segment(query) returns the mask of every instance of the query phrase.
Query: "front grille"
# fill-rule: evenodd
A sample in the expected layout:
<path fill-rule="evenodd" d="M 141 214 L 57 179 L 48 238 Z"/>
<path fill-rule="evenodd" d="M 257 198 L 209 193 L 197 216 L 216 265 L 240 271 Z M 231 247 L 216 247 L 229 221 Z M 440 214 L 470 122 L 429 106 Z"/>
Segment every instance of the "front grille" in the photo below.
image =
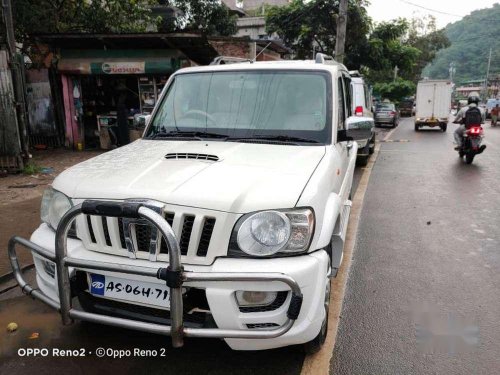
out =
<path fill-rule="evenodd" d="M 210 241 L 215 224 L 215 219 L 211 218 L 207 218 L 204 223 L 203 229 L 201 235 L 200 241 L 197 253 L 198 256 L 206 256 L 210 242 Z"/>
<path fill-rule="evenodd" d="M 187 255 L 190 240 L 194 222 L 194 216 L 185 216 L 181 237 L 179 242 L 181 253 L 181 255 Z"/>
<path fill-rule="evenodd" d="M 272 311 L 277 309 L 283 305 L 287 299 L 288 293 L 287 291 L 282 291 L 277 293 L 277 295 L 275 299 L 271 304 L 263 306 L 240 306 L 239 308 L 240 312 L 246 313 L 257 312 L 263 312 Z"/>
<path fill-rule="evenodd" d="M 101 217 L 101 218 L 105 240 L 107 246 L 111 246 L 111 241 L 108 228 L 107 221 L 106 217 Z"/>
<path fill-rule="evenodd" d="M 131 256 L 127 247 L 127 232 L 138 259 L 149 259 L 150 248 L 155 242 L 160 245 L 157 261 L 168 261 L 168 248 L 164 239 L 153 228 L 148 222 L 141 220 L 129 222 L 124 218 L 105 217 L 85 215 L 77 222 L 77 230 L 86 248 L 90 250 L 124 256 Z M 216 217 L 183 212 L 173 212 L 169 211 L 164 213 L 165 219 L 172 228 L 179 242 L 183 262 L 195 264 L 210 264 L 217 254 L 210 255 L 210 248 L 216 226 Z M 220 254 L 220 249 L 215 249 Z M 129 228 L 125 228 L 128 222 Z"/>
<path fill-rule="evenodd" d="M 136 242 L 137 246 L 137 250 L 143 252 L 149 252 L 149 248 L 151 237 L 152 228 L 151 225 L 147 224 L 136 224 L 135 227 Z"/>

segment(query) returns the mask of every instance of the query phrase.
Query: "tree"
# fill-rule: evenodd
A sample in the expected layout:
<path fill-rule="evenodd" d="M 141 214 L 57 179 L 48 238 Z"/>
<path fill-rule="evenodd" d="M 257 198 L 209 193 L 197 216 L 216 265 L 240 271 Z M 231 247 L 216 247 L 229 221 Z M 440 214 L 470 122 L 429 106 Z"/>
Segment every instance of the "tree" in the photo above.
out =
<path fill-rule="evenodd" d="M 131 33 L 148 31 L 160 27 L 160 31 L 180 31 L 184 30 L 195 31 L 212 35 L 233 35 L 236 31 L 236 23 L 235 16 L 230 14 L 229 9 L 218 0 L 104 0 L 94 1 L 72 0 L 15 0 L 14 5 L 14 15 L 17 40 L 21 42 L 29 41 L 30 35 L 44 33 Z M 170 10 L 161 14 L 165 19 L 154 16 L 152 9 L 162 9 Z"/>
<path fill-rule="evenodd" d="M 29 35 L 43 33 L 62 33 L 66 32 L 85 33 L 104 33 L 137 32 L 145 31 L 148 26 L 156 21 L 151 17 L 150 5 L 157 3 L 153 0 L 105 0 L 93 1 L 71 0 L 17 0 L 13 2 L 14 8 L 13 16 L 14 16 L 17 40 L 23 42 L 29 39 Z"/>
<path fill-rule="evenodd" d="M 368 44 L 365 73 L 372 82 L 383 82 L 393 79 L 393 72 L 396 67 L 400 75 L 412 70 L 416 60 L 420 54 L 419 50 L 405 43 L 405 37 L 408 27 L 408 22 L 402 18 L 388 22 L 382 22 L 376 25 L 369 37 Z"/>
<path fill-rule="evenodd" d="M 410 22 L 407 38 L 407 43 L 411 46 L 418 49 L 420 52 L 413 67 L 405 72 L 404 77 L 416 83 L 421 78 L 421 74 L 426 65 L 433 61 L 438 51 L 450 46 L 450 42 L 446 34 L 444 29 L 437 30 L 435 18 L 432 16 L 428 16 L 421 18 L 413 18 Z"/>
<path fill-rule="evenodd" d="M 277 33 L 287 45 L 295 50 L 297 58 L 303 59 L 312 57 L 313 42 L 316 47 L 316 51 L 329 54 L 333 54 L 335 47 L 336 22 L 339 11 L 339 0 L 314 0 L 307 2 L 300 0 L 293 0 L 288 6 L 280 7 L 268 7 L 266 13 L 266 25 L 268 34 Z M 345 63 L 354 69 L 359 67 L 363 61 L 363 46 L 366 46 L 366 39 L 370 29 L 371 21 L 367 14 L 365 6 L 368 3 L 364 0 L 349 0 L 348 7 L 347 38 L 345 47 L 346 53 Z"/>
<path fill-rule="evenodd" d="M 366 11 L 367 2 L 363 0 L 348 0 L 347 38 L 344 63 L 348 68 L 360 70 L 371 84 L 379 83 L 377 87 L 384 96 L 396 100 L 414 93 L 416 83 L 424 66 L 433 59 L 437 51 L 448 44 L 442 30 L 437 30 L 434 18 L 408 21 L 402 18 L 373 25 Z M 336 33 L 336 22 L 339 11 L 339 0 L 293 0 L 288 6 L 267 8 L 266 21 L 268 33 L 277 33 L 284 42 L 296 52 L 296 57 L 300 59 L 312 57 L 313 45 L 317 51 L 331 54 L 335 51 Z M 399 79 L 395 79 L 394 74 L 395 69 L 398 73 Z"/>
<path fill-rule="evenodd" d="M 184 30 L 187 31 L 200 31 L 208 35 L 219 35 L 228 36 L 233 35 L 237 32 L 236 23 L 237 16 L 230 13 L 230 9 L 223 4 L 220 0 L 173 0 L 167 3 L 181 11 L 182 15 L 178 16 L 168 27 L 172 31 Z"/>
<path fill-rule="evenodd" d="M 456 68 L 455 80 L 457 83 L 469 80 L 482 80 L 485 78 L 489 54 L 489 49 L 492 48 L 492 54 L 490 72 L 492 75 L 500 73 L 500 5 L 498 3 L 489 8 L 474 11 L 469 15 L 454 23 L 447 25 L 444 32 L 451 43 L 448 47 L 437 52 L 435 57 L 431 64 L 426 67 L 423 74 L 432 78 L 449 78 L 449 64 L 453 62 Z"/>
<path fill-rule="evenodd" d="M 416 85 L 413 82 L 399 78 L 391 82 L 385 83 L 376 83 L 373 88 L 375 94 L 379 94 L 382 98 L 397 102 L 406 97 L 410 96 L 414 94 L 416 89 Z"/>

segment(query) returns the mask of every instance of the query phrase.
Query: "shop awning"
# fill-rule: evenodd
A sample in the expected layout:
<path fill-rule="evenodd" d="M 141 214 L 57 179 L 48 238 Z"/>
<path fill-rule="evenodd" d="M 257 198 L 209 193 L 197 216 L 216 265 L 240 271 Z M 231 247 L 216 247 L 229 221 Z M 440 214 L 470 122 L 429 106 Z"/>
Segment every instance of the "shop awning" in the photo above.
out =
<path fill-rule="evenodd" d="M 185 57 L 200 65 L 209 64 L 219 53 L 212 47 L 205 36 L 192 33 L 142 33 L 140 34 L 46 34 L 32 35 L 36 40 L 49 45 L 53 48 L 61 49 L 63 53 L 61 60 L 70 58 L 64 56 L 64 51 L 80 51 L 82 55 L 78 56 L 74 52 L 71 54 L 73 69 L 75 60 L 85 59 L 85 62 L 100 64 L 107 62 L 145 62 L 145 69 L 152 70 L 176 68 L 175 63 L 170 66 L 157 64 L 158 60 L 154 61 L 153 56 L 147 55 L 141 60 L 138 55 L 145 51 L 159 51 L 182 52 L 168 56 L 179 59 Z M 76 70 L 86 74 L 94 74 L 100 69 L 93 67 L 80 67 Z M 100 50 L 106 59 L 89 61 L 89 51 L 93 51 L 92 59 L 100 57 L 94 53 Z M 136 60 L 128 58 L 132 55 Z M 163 60 L 164 56 L 157 56 Z"/>

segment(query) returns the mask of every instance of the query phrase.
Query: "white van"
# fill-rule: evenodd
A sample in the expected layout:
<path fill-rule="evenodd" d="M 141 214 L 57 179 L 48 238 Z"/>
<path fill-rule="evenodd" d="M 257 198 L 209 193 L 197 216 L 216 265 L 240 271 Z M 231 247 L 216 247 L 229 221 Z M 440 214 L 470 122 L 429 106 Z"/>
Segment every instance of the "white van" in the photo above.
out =
<path fill-rule="evenodd" d="M 452 91 L 451 82 L 446 80 L 422 80 L 417 84 L 416 104 L 415 127 L 415 131 L 419 131 L 420 128 L 424 126 L 435 127 L 440 127 L 444 133 L 447 129 L 448 118 L 451 111 L 451 93 Z"/>

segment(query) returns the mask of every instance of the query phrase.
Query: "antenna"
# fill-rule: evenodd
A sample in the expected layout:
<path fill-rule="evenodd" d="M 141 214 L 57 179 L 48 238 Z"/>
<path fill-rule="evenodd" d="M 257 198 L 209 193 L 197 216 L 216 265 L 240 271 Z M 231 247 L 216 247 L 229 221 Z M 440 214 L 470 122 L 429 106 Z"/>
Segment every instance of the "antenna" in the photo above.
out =
<path fill-rule="evenodd" d="M 269 42 L 255 57 L 255 58 L 251 60 L 251 63 L 255 62 L 258 56 L 260 56 L 272 43 L 273 42 Z"/>

